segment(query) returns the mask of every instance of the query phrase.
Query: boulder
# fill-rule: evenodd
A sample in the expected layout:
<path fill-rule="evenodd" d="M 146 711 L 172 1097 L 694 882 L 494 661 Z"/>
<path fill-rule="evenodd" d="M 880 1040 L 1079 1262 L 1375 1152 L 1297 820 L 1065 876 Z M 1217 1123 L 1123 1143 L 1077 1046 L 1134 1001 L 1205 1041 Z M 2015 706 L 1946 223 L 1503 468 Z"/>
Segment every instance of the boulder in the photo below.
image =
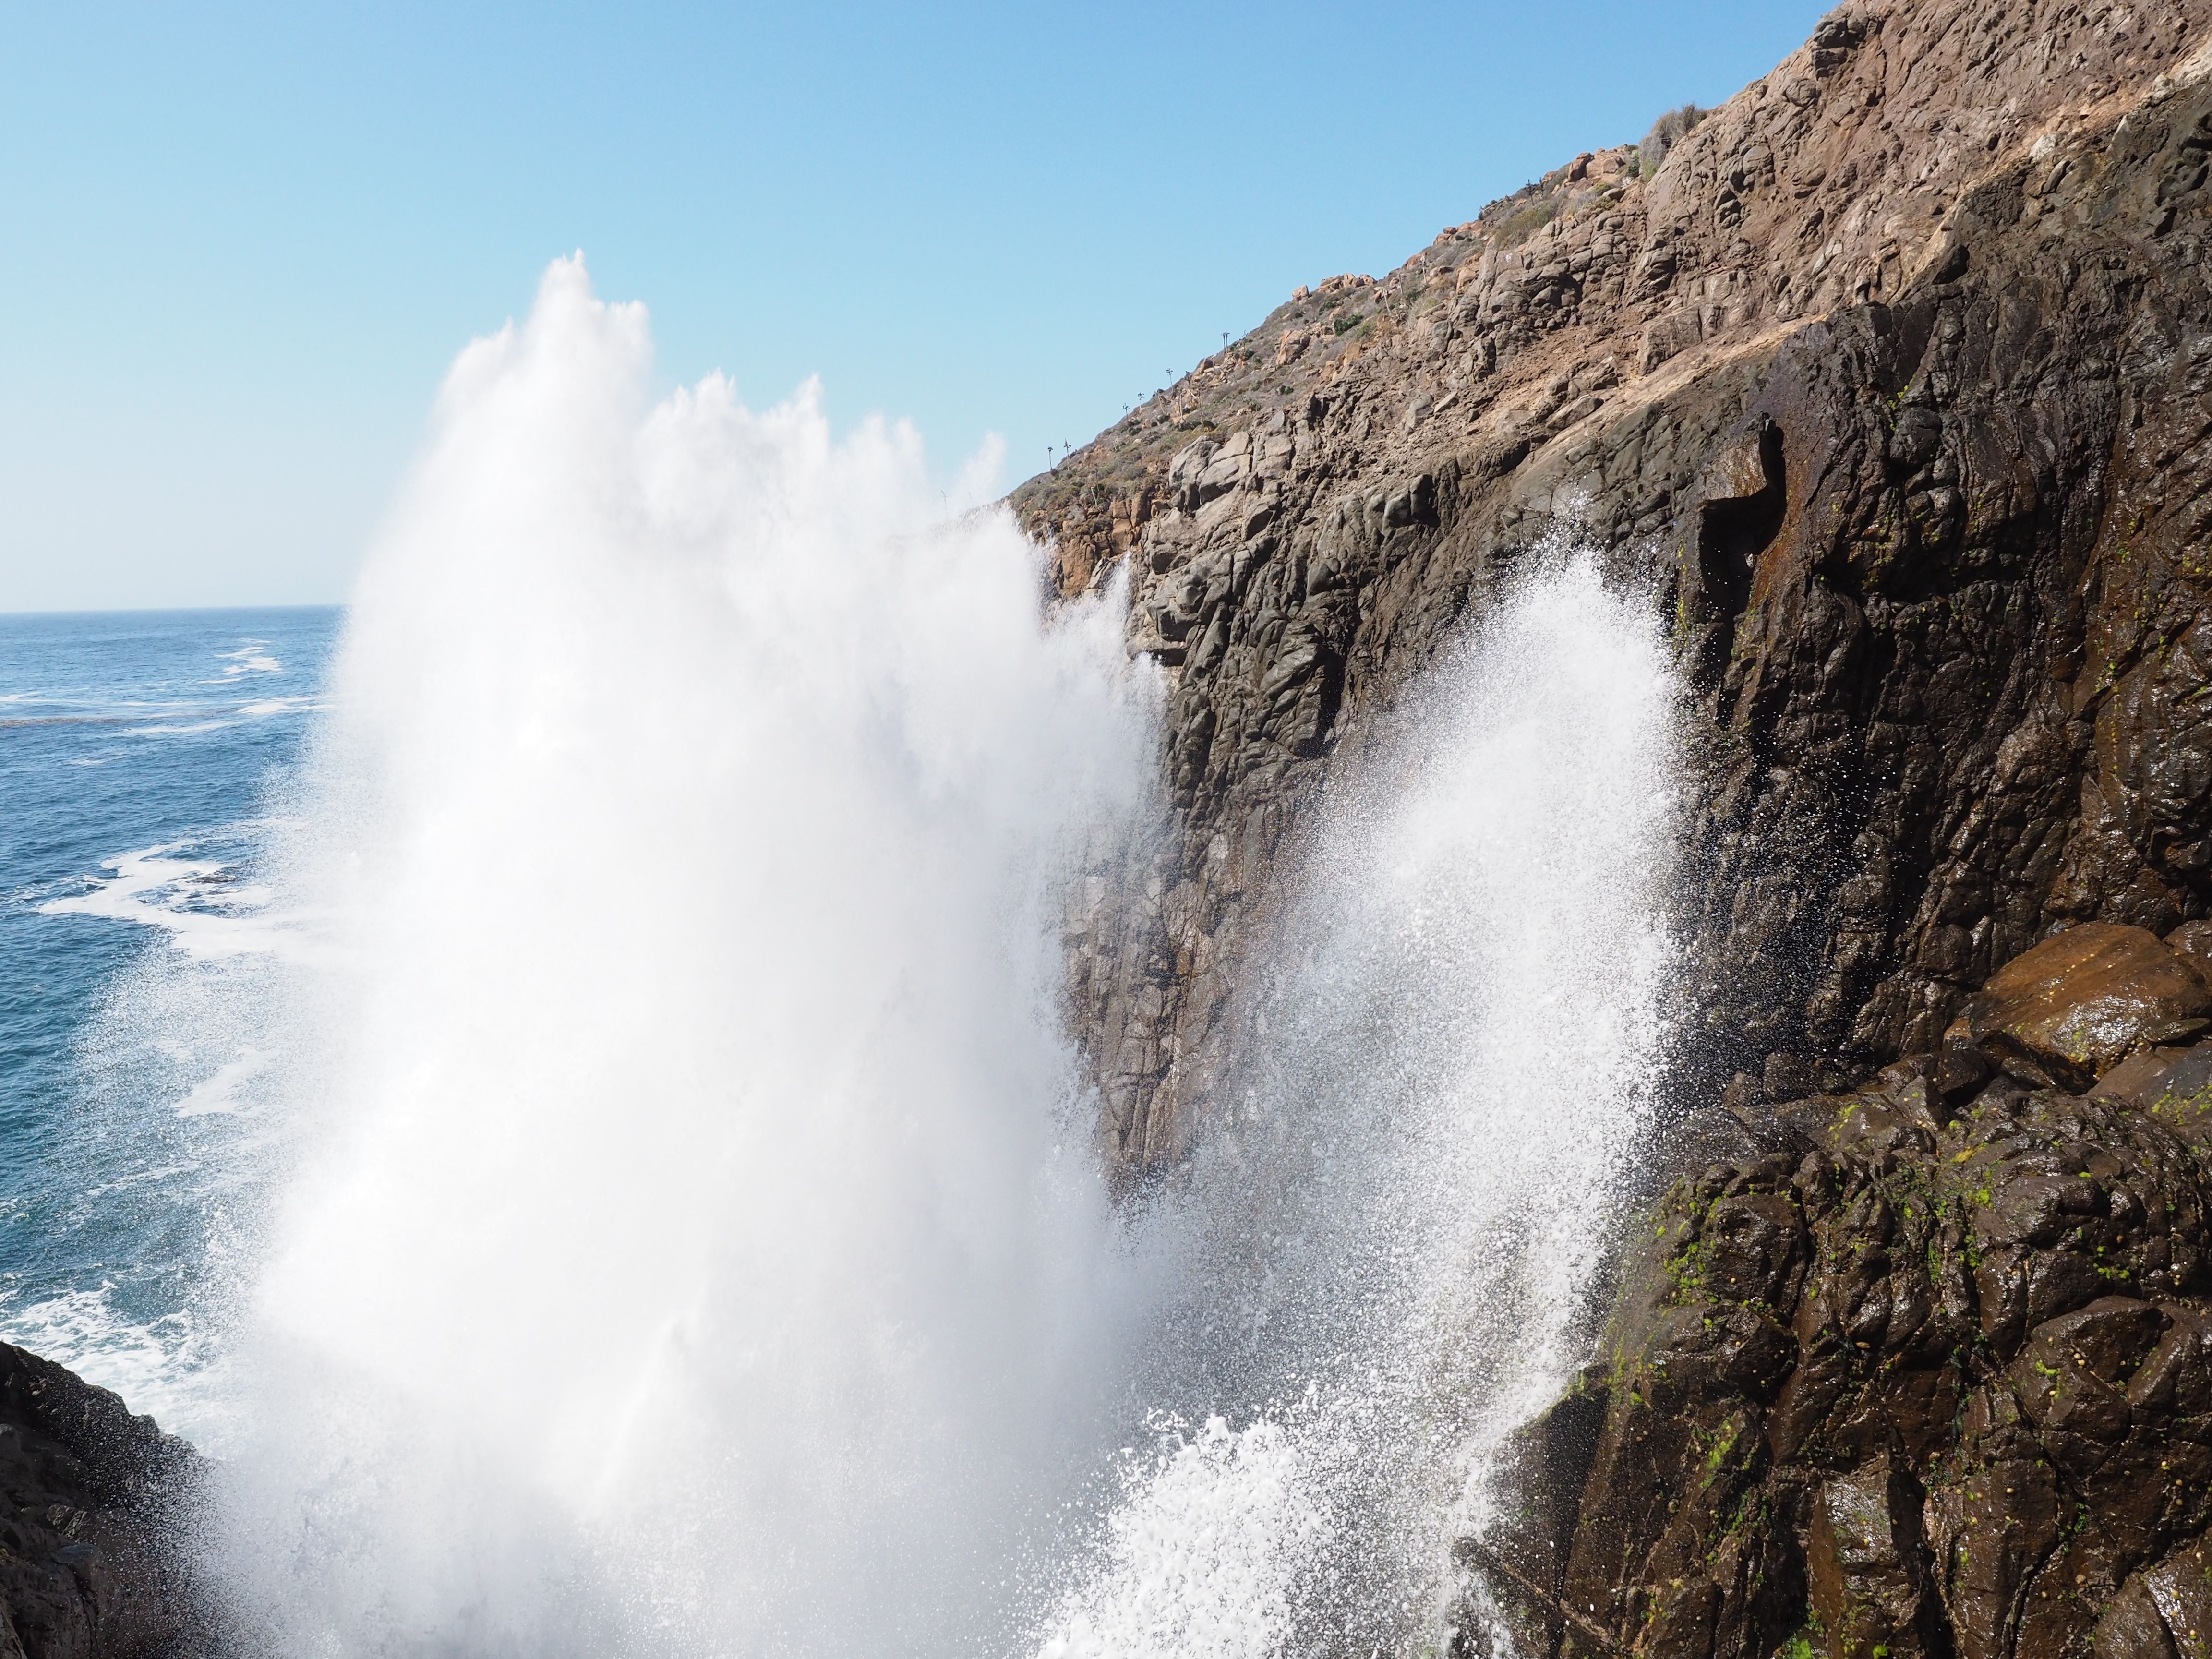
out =
<path fill-rule="evenodd" d="M 1968 1042 L 2006 1069 L 2034 1082 L 2083 1091 L 2139 1049 L 2194 1036 L 2212 1024 L 2212 988 L 2186 957 L 2143 927 L 2094 922 L 2079 924 L 2026 951 L 1990 979 L 1983 991 L 1969 1000 L 1945 1042 Z"/>
<path fill-rule="evenodd" d="M 2166 934 L 2166 942 L 2189 960 L 2212 983 L 2212 921 L 2197 921 L 2185 923 Z"/>
<path fill-rule="evenodd" d="M 2103 1076 L 2094 1092 L 2098 1097 L 2124 1103 L 2155 1118 L 2185 1140 L 2201 1148 L 2212 1149 L 2212 1044 L 2191 1048 L 2158 1048 L 2139 1051 Z"/>

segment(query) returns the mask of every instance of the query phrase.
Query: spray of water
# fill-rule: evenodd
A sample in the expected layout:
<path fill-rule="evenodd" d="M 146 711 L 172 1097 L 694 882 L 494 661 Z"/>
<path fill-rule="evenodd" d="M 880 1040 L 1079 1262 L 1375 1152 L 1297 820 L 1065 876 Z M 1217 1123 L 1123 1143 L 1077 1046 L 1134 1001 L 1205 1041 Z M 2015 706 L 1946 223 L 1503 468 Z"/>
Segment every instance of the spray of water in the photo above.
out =
<path fill-rule="evenodd" d="M 1055 1659 L 1237 1659 L 1421 1651 L 1463 1605 L 1449 1541 L 1489 1523 L 1491 1453 L 1573 1370 L 1611 1205 L 1650 1111 L 1672 818 L 1671 681 L 1647 610 L 1562 554 L 1513 583 L 1329 795 L 1279 926 L 1248 963 L 1247 1040 L 1232 1099 L 1191 1165 L 1139 1212 L 1116 1215 L 1091 1158 L 1090 1104 L 1059 1011 L 1061 891 L 1077 861 L 1146 837 L 1157 687 L 1122 657 L 1118 595 L 1042 619 L 1038 554 L 997 511 L 947 520 L 909 432 L 875 424 L 835 441 L 811 393 L 756 415 L 719 379 L 654 401 L 643 313 L 597 301 L 579 263 L 560 263 L 526 324 L 471 347 L 449 378 L 428 447 L 356 593 L 318 750 L 290 799 L 274 875 L 289 944 L 225 1038 L 255 1065 L 225 1087 L 263 1103 L 252 1154 L 278 1171 L 219 1372 L 228 1461 L 210 1528 L 238 1653 L 471 1656 L 995 1654 Z"/>
<path fill-rule="evenodd" d="M 1663 921 L 1674 823 L 1674 693 L 1668 653 L 1644 604 L 1607 590 L 1589 562 L 1554 552 L 1500 597 L 1482 628 L 1435 669 L 1370 762 L 1333 794 L 1291 916 L 1253 968 L 1252 1050 L 1240 1097 L 1208 1139 L 1179 1201 L 1205 1236 L 1150 1385 L 1159 1396 L 1242 1411 L 1135 1471 L 1109 1558 L 1065 1604 L 1046 1650 L 1097 1656 L 1416 1653 L 1434 1649 L 1481 1599 L 1452 1570 L 1450 1544 L 1492 1523 L 1492 1463 L 1504 1435 L 1554 1398 L 1589 1351 L 1585 1316 L 1621 1185 L 1650 1125 L 1668 940 Z M 1252 1585 L 1246 1617 L 1200 1640 L 1183 1637 L 1181 1607 L 1192 1583 Z"/>
<path fill-rule="evenodd" d="M 1059 1021 L 1054 888 L 1079 840 L 1140 810 L 1152 768 L 1147 684 L 1124 659 L 1111 600 L 1041 623 L 1039 558 L 1001 512 L 945 521 L 911 433 L 874 424 L 834 442 L 811 394 L 757 416 L 718 379 L 653 403 L 642 312 L 597 301 L 578 262 L 560 263 L 526 324 L 471 347 L 449 377 L 428 450 L 358 591 L 280 884 L 312 899 L 321 948 L 285 1016 L 307 1121 L 269 1238 L 236 1382 L 251 1430 L 231 1457 L 220 1523 L 238 1641 L 288 1653 L 979 1653 L 1003 1646 L 1023 1559 L 1109 1437 L 1117 1335 L 1140 1279 L 1089 1162 L 1080 1086 Z"/>

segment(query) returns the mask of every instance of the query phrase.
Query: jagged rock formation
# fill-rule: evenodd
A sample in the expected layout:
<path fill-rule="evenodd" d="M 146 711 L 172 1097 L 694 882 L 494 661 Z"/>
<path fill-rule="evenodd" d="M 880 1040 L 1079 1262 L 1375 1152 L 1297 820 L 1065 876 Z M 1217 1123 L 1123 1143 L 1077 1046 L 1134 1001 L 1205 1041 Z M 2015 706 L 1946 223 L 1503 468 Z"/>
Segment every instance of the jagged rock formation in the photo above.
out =
<path fill-rule="evenodd" d="M 2206 483 L 2212 479 L 2212 319 L 2203 270 L 2212 145 L 2212 5 L 1869 0 L 1832 14 L 1800 52 L 1675 139 L 1648 179 L 1632 147 L 1590 154 L 1455 228 L 1389 276 L 1324 282 L 1013 498 L 1071 592 L 1128 572 L 1133 647 L 1165 664 L 1172 685 L 1164 752 L 1177 813 L 1142 902 L 1078 919 L 1073 995 L 1105 1090 L 1104 1144 L 1132 1173 L 1173 1161 L 1205 1120 L 1234 1036 L 1233 966 L 1281 880 L 1300 810 L 1439 643 L 1532 549 L 1571 536 L 1648 584 L 1676 626 L 1706 750 L 1692 839 L 1698 864 L 1682 1100 L 1784 1101 L 1936 1046 L 1973 987 L 2055 926 L 2088 919 L 2167 928 L 2212 911 Z"/>
<path fill-rule="evenodd" d="M 1515 1624 L 1522 1653 L 1762 1658 L 1779 1651 L 1996 1659 L 2181 1659 L 2212 1640 L 2212 1046 L 2162 1047 L 2161 1038 L 2203 1034 L 2212 994 L 2186 958 L 2142 930 L 2089 925 L 2031 950 L 1947 1034 L 1945 1052 L 1894 1066 L 1864 1087 L 1705 1130 L 1736 1150 L 1678 1185 L 1659 1207 L 1601 1364 L 1553 1414 L 1522 1435 L 1517 1523 L 1467 1550 Z M 2077 1096 L 2051 1085 L 2101 1045 L 2104 1076 Z"/>
<path fill-rule="evenodd" d="M 186 1443 L 161 1432 L 150 1419 L 131 1415 L 117 1395 L 84 1382 L 63 1367 L 0 1343 L 0 1659 L 184 1659 L 211 1651 L 195 1608 L 179 1526 L 201 1474 L 201 1462 Z"/>
<path fill-rule="evenodd" d="M 2212 1045 L 2195 1045 L 2212 1009 L 2212 3 L 1853 0 L 1770 76 L 1648 145 L 1593 152 L 1440 237 L 1393 274 L 1324 282 L 1013 498 L 1070 593 L 1127 573 L 1131 647 L 1161 662 L 1171 684 L 1164 753 L 1176 811 L 1139 904 L 1095 903 L 1072 932 L 1075 1010 L 1103 1079 L 1103 1143 L 1132 1177 L 1172 1164 L 1205 1127 L 1238 1038 L 1234 976 L 1297 857 L 1299 817 L 1445 639 L 1547 544 L 1580 543 L 1665 607 L 1689 684 L 1697 756 L 1674 1156 L 1690 1172 L 1656 1207 L 1613 1318 L 1604 1362 L 1521 1440 L 1515 1524 L 1464 1544 L 1471 1594 L 1503 1613 L 1524 1654 L 1746 1659 L 1793 1654 L 2178 1659 L 2212 1645 Z"/>

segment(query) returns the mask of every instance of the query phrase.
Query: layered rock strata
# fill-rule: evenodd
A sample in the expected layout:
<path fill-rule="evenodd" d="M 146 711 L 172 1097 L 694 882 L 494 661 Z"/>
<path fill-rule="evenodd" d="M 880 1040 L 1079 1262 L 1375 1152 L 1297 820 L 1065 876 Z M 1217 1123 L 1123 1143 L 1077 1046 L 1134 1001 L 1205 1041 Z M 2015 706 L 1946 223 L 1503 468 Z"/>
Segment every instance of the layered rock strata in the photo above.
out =
<path fill-rule="evenodd" d="M 1845 6 L 1788 61 L 1675 138 L 1650 176 L 1637 148 L 1593 152 L 1458 226 L 1388 276 L 1323 282 L 1012 498 L 1071 593 L 1127 574 L 1131 647 L 1161 663 L 1170 687 L 1164 755 L 1176 812 L 1133 906 L 1103 896 L 1075 922 L 1074 1004 L 1102 1081 L 1107 1154 L 1132 1176 L 1173 1164 L 1206 1122 L 1235 1045 L 1235 969 L 1285 881 L 1303 810 L 1445 641 L 1517 567 L 1560 541 L 1584 545 L 1649 591 L 1676 633 L 1699 734 L 1680 1100 L 1784 1101 L 1936 1046 L 1973 987 L 2051 928 L 2085 920 L 2166 928 L 2212 912 L 2212 744 L 2203 691 L 2212 647 L 2206 487 L 2212 483 L 2212 316 L 2203 269 L 2212 148 L 2212 6 L 1901 0 Z"/>

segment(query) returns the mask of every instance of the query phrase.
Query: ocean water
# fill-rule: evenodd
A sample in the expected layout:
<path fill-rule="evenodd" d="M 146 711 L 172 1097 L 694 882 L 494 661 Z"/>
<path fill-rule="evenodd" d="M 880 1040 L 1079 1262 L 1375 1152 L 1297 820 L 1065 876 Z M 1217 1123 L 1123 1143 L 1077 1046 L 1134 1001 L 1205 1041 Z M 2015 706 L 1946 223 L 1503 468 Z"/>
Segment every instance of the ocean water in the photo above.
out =
<path fill-rule="evenodd" d="M 263 1064 L 253 1045 L 223 1041 L 234 1021 L 148 1020 L 133 992 L 168 998 L 212 972 L 237 981 L 236 961 L 267 945 L 262 870 L 270 812 L 309 733 L 342 613 L 334 608 L 0 616 L 0 1336 L 61 1360 L 180 1429 L 203 1427 L 192 1382 L 206 1357 L 200 1310 L 214 1256 L 230 1249 L 228 1196 L 237 1186 L 238 1085 Z"/>

